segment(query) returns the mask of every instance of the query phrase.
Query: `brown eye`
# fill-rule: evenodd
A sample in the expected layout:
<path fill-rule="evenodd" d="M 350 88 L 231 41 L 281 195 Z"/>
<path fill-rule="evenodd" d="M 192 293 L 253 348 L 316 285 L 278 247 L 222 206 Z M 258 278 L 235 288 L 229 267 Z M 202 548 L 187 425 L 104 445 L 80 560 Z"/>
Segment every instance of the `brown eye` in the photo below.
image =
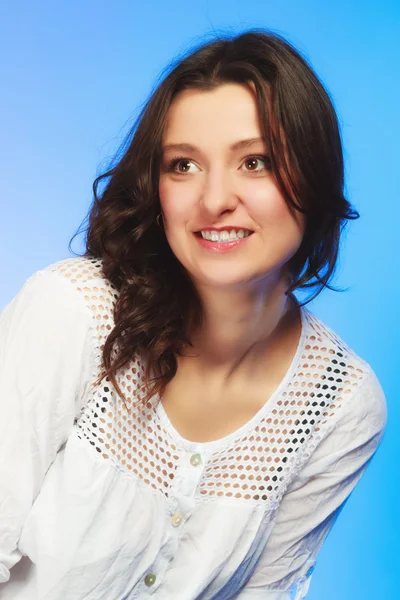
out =
<path fill-rule="evenodd" d="M 268 170 L 270 165 L 269 160 L 267 156 L 253 156 L 246 158 L 242 166 L 245 166 L 245 170 L 248 172 L 254 172 L 259 173 Z"/>
<path fill-rule="evenodd" d="M 256 168 L 258 164 L 259 160 L 255 158 L 251 158 L 246 161 L 247 167 L 248 165 L 249 170 L 256 170 Z"/>
<path fill-rule="evenodd" d="M 187 172 L 190 168 L 190 161 L 186 160 L 181 160 L 179 164 L 181 165 L 182 169 L 180 169 L 184 172 Z"/>
<path fill-rule="evenodd" d="M 176 157 L 170 161 L 168 170 L 180 174 L 184 174 L 193 171 L 194 165 L 191 160 L 180 157 Z"/>

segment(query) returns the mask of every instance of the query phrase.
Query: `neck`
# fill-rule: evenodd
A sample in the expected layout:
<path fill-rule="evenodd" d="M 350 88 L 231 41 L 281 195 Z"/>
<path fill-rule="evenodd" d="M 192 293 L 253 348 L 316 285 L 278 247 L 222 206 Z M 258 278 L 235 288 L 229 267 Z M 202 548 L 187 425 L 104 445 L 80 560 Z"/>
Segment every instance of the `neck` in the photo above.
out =
<path fill-rule="evenodd" d="M 280 282 L 272 289 L 243 290 L 235 292 L 212 288 L 202 288 L 198 290 L 204 307 L 204 317 L 201 327 L 191 331 L 189 338 L 193 345 L 185 353 L 185 357 L 191 357 L 191 370 L 201 379 L 206 372 L 208 381 L 213 380 L 223 385 L 236 378 L 239 374 L 251 376 L 261 363 L 265 364 L 265 357 L 274 352 L 278 345 L 285 346 L 284 339 L 287 332 L 292 329 L 295 321 L 299 322 L 299 310 L 294 300 L 286 296 L 287 282 Z"/>

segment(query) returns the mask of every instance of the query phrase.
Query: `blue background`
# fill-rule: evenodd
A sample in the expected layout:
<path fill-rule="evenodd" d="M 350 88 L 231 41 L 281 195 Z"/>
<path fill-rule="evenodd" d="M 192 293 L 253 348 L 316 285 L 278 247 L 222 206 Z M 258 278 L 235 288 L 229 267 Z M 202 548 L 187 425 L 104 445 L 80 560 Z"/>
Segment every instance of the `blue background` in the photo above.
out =
<path fill-rule="evenodd" d="M 1 215 L 0 258 L 1 279 L 0 310 L 16 294 L 26 278 L 35 271 L 70 255 L 67 244 L 86 214 L 92 199 L 91 185 L 96 175 L 105 167 L 122 140 L 161 71 L 170 60 L 215 31 L 239 32 L 254 26 L 267 27 L 287 37 L 308 59 L 335 102 L 343 134 L 346 165 L 346 194 L 362 217 L 350 224 L 344 240 L 334 284 L 349 289 L 341 294 L 327 290 L 308 306 L 373 367 L 386 393 L 389 415 L 387 430 L 381 447 L 345 507 L 319 554 L 309 593 L 309 600 L 397 599 L 396 589 L 400 589 L 399 460 L 397 424 L 399 420 L 397 375 L 400 355 L 399 296 L 399 234 L 400 202 L 398 190 L 400 77 L 400 2 L 387 0 L 376 3 L 355 0 L 328 2 L 317 0 L 254 0 L 247 2 L 228 0 L 155 2 L 87 0 L 33 2 L 16 0 L 3 4 L 0 28 L 1 77 L 0 114 Z M 82 250 L 82 236 L 73 242 L 74 251 Z"/>

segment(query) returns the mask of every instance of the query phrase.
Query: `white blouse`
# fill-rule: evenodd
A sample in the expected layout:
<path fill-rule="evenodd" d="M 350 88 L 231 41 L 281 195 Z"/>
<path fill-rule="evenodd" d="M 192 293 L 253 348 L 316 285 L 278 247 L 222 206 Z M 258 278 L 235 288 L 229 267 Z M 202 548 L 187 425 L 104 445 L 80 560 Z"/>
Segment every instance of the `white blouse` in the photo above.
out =
<path fill-rule="evenodd" d="M 103 275 L 99 258 L 68 258 L 33 274 L 0 316 L 0 600 L 146 600 L 154 596 L 158 600 L 299 600 L 306 597 L 318 552 L 340 512 L 380 444 L 386 426 L 387 410 L 384 393 L 370 365 L 354 353 L 341 339 L 306 308 L 302 307 L 302 332 L 297 351 L 283 380 L 272 396 L 249 422 L 221 439 L 204 443 L 185 440 L 174 427 L 157 395 L 143 409 L 135 405 L 129 412 L 107 379 L 95 388 L 104 341 L 113 327 L 113 304 L 119 292 Z M 117 376 L 123 391 L 134 401 L 140 397 L 145 365 L 139 354 Z"/>

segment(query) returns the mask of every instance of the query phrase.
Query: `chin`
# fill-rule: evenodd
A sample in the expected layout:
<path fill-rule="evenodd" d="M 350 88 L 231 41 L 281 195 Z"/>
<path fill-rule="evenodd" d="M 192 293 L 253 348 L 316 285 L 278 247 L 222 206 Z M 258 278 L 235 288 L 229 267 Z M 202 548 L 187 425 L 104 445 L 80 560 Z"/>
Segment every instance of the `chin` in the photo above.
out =
<path fill-rule="evenodd" d="M 195 283 L 221 289 L 237 286 L 241 286 L 253 283 L 261 279 L 266 275 L 263 273 L 243 273 L 241 274 L 236 271 L 234 274 L 230 274 L 226 272 L 217 273 L 212 275 L 208 274 L 190 274 Z"/>

